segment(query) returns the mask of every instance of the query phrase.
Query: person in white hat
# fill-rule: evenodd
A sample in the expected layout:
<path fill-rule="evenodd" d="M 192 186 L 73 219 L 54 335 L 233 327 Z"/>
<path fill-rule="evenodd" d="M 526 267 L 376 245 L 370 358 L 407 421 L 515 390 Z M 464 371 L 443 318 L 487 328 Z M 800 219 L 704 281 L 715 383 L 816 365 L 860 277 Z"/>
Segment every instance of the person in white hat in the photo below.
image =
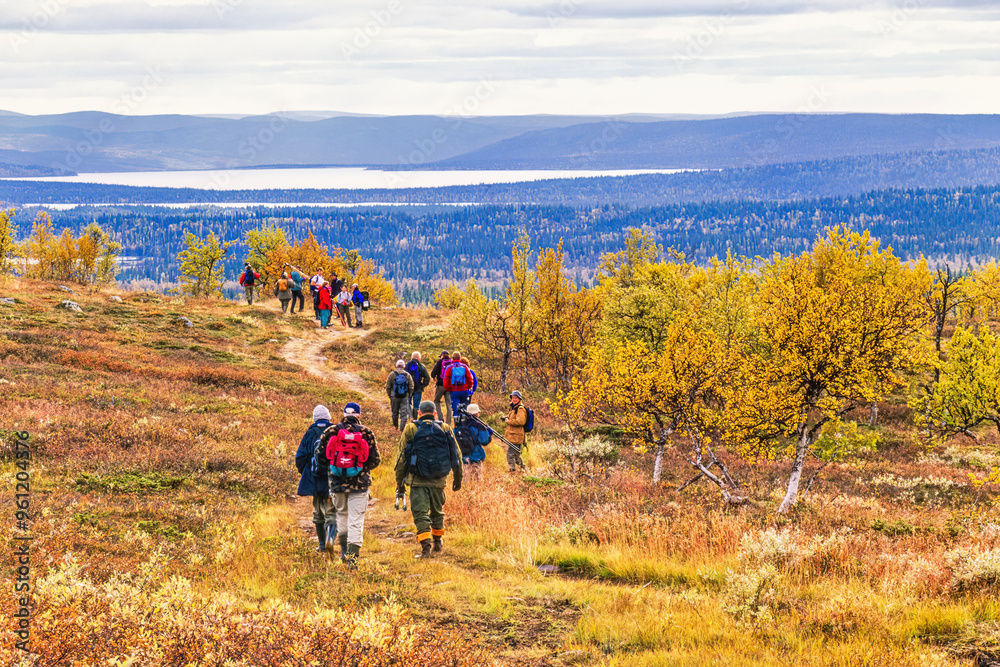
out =
<path fill-rule="evenodd" d="M 486 457 L 485 447 L 491 442 L 491 434 L 488 426 L 479 419 L 480 409 L 477 403 L 470 403 L 464 410 L 465 416 L 462 420 L 461 425 L 456 424 L 455 433 L 463 454 L 463 463 L 466 467 L 472 479 L 481 479 L 483 463 Z"/>

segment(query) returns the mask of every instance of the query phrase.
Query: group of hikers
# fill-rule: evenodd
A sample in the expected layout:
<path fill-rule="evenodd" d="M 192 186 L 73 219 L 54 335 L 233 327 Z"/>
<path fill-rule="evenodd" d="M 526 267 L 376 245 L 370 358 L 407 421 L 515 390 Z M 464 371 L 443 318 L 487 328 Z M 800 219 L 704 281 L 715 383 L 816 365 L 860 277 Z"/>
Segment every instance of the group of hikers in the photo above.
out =
<path fill-rule="evenodd" d="M 361 291 L 357 283 L 349 286 L 334 273 L 327 280 L 321 267 L 310 279 L 297 267 L 285 263 L 284 269 L 274 285 L 274 294 L 279 300 L 283 313 L 288 312 L 295 314 L 295 307 L 298 303 L 300 314 L 304 308 L 304 296 L 303 287 L 307 284 L 311 294 L 315 319 L 319 320 L 319 327 L 325 329 L 329 328 L 331 317 L 335 307 L 339 318 L 344 326 L 361 328 L 363 324 L 363 312 L 368 309 L 368 298 L 366 293 Z M 238 283 L 243 287 L 248 305 L 252 305 L 255 291 L 259 285 L 262 276 L 247 261 Z M 351 317 L 352 305 L 354 313 L 354 325 Z"/>
<path fill-rule="evenodd" d="M 386 382 L 386 389 L 392 408 L 393 427 L 401 430 L 399 453 L 395 466 L 396 508 L 405 508 L 409 488 L 409 504 L 420 549 L 417 558 L 429 558 L 443 550 L 445 489 L 448 475 L 452 476 L 452 492 L 460 491 L 467 467 L 472 478 L 480 478 L 486 447 L 495 436 L 507 446 L 507 461 L 510 472 L 525 469 L 521 453 L 527 432 L 533 429 L 533 412 L 525 406 L 520 391 L 512 391 L 503 437 L 481 419 L 479 405 L 469 402 L 479 383 L 462 353 L 444 351 L 428 375 L 418 351 L 412 353 L 409 363 L 399 359 Z M 370 496 L 371 471 L 380 465 L 381 457 L 374 432 L 362 423 L 360 405 L 352 402 L 345 405 L 342 416 L 335 424 L 328 408 L 318 404 L 313 411 L 313 422 L 304 434 L 296 454 L 296 464 L 300 477 L 297 495 L 313 497 L 313 519 L 319 544 L 317 550 L 333 556 L 338 543 L 342 562 L 354 568 L 361 550 L 365 517 Z M 435 400 L 422 400 L 423 392 L 432 379 L 436 381 Z"/>

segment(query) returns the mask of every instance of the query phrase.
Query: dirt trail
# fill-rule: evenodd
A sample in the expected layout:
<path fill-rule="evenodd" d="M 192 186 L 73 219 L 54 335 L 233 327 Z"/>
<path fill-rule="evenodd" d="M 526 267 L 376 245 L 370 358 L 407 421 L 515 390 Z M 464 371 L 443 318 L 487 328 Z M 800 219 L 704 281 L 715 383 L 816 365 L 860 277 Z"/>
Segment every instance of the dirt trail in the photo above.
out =
<path fill-rule="evenodd" d="M 384 397 L 374 396 L 369 390 L 364 380 L 356 373 L 330 368 L 322 348 L 332 340 L 345 337 L 362 338 L 370 335 L 371 329 L 362 332 L 348 331 L 334 328 L 321 332 L 310 333 L 304 338 L 290 338 L 279 354 L 289 362 L 300 366 L 310 374 L 323 379 L 329 380 L 338 385 L 347 388 L 360 394 L 373 403 L 382 411 L 389 411 Z"/>

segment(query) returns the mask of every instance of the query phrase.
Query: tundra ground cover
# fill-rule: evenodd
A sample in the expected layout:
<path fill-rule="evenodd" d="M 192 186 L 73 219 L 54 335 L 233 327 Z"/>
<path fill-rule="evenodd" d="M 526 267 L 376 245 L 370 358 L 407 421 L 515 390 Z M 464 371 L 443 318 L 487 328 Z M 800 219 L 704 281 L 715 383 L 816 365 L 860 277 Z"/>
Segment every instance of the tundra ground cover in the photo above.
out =
<path fill-rule="evenodd" d="M 428 563 L 415 562 L 409 515 L 391 510 L 396 434 L 373 402 L 361 399 L 366 422 L 376 431 L 386 464 L 377 471 L 361 568 L 355 575 L 313 552 L 308 503 L 295 500 L 294 452 L 316 402 L 337 406 L 360 395 L 306 374 L 277 355 L 290 336 L 312 337 L 312 319 L 281 318 L 273 301 L 254 306 L 126 293 L 119 305 L 102 293 L 76 295 L 82 314 L 59 308 L 66 295 L 53 284 L 24 283 L 14 288 L 15 306 L 0 306 L 0 411 L 6 431 L 30 431 L 33 450 L 33 659 L 20 655 L 5 636 L 0 652 L 2 664 L 289 665 L 342 664 L 707 665 L 988 664 L 1000 654 L 1000 527 L 994 483 L 975 486 L 996 446 L 994 435 L 928 450 L 912 439 L 909 409 L 898 399 L 879 405 L 879 446 L 847 462 L 829 464 L 788 516 L 775 516 L 790 463 L 727 458 L 751 502 L 732 507 L 704 484 L 674 490 L 691 476 L 680 450 L 667 449 L 662 484 L 650 482 L 651 456 L 619 445 L 612 429 L 595 430 L 594 462 L 572 474 L 559 447 L 565 436 L 539 395 L 528 394 L 541 426 L 528 447 L 529 476 L 508 476 L 500 448 L 490 446 L 483 478 L 448 496 L 446 554 Z M 397 309 L 378 313 L 374 332 L 333 337 L 325 345 L 329 367 L 358 373 L 377 397 L 393 361 L 418 348 L 427 362 L 452 344 L 439 311 Z M 496 429 L 506 400 L 483 391 L 476 399 Z M 13 459 L 4 449 L 0 489 L 13 489 Z M 543 576 L 538 565 L 558 565 L 560 574 Z"/>

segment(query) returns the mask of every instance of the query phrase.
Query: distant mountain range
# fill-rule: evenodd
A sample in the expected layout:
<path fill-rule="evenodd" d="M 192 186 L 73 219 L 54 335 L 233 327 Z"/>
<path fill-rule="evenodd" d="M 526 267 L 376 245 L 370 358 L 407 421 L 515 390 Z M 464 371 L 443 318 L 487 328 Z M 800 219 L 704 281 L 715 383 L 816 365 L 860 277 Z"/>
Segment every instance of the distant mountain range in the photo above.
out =
<path fill-rule="evenodd" d="M 899 153 L 948 152 L 1000 147 L 1000 115 L 771 114 L 697 118 L 631 114 L 619 117 L 534 115 L 460 118 L 432 116 L 359 116 L 320 111 L 295 112 L 284 115 L 229 117 L 175 115 L 126 116 L 95 112 L 32 116 L 0 111 L 0 175 L 7 177 L 82 172 L 179 170 L 279 166 L 366 166 L 451 169 L 601 169 L 656 168 L 721 169 Z"/>

